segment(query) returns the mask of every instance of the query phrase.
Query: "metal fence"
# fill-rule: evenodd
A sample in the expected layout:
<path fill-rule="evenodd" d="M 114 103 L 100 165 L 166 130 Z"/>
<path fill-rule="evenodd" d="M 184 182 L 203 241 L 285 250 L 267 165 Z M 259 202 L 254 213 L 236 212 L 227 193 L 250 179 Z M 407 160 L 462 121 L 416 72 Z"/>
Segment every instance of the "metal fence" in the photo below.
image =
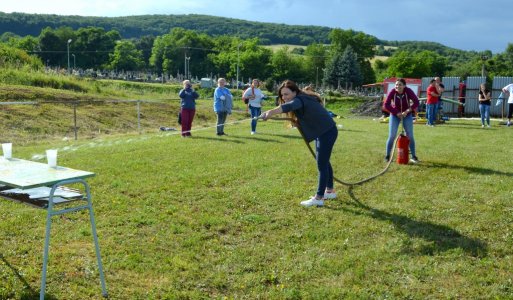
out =
<path fill-rule="evenodd" d="M 32 114 L 43 116 L 49 120 L 47 123 L 48 127 L 53 129 L 42 129 L 37 132 L 31 133 L 42 136 L 51 132 L 77 140 L 79 133 L 88 136 L 93 132 L 99 132 L 101 130 L 105 132 L 122 132 L 126 131 L 142 133 L 149 128 L 156 131 L 157 125 L 176 124 L 176 112 L 179 108 L 179 99 L 170 99 L 170 101 L 165 102 L 142 100 L 105 100 L 83 101 L 26 101 L 0 102 L 0 108 L 10 114 L 13 107 L 20 106 L 33 106 L 33 110 L 31 114 L 21 113 L 19 119 L 14 127 L 9 127 L 19 132 L 24 125 L 29 122 Z M 104 119 L 110 119 L 111 123 L 101 126 L 91 124 L 86 120 L 91 120 L 91 112 L 89 106 L 106 106 L 106 110 L 95 111 L 93 117 L 99 119 L 102 113 Z M 129 113 L 120 119 L 119 122 L 111 122 L 120 116 L 117 115 L 118 105 L 128 105 L 129 111 L 133 109 L 133 114 Z M 59 112 L 55 113 L 51 116 L 46 112 L 56 110 L 60 107 Z M 2 138 L 8 138 L 5 131 Z M 70 124 L 63 128 L 62 124 Z M 61 126 L 59 131 L 55 126 Z"/>
<path fill-rule="evenodd" d="M 465 106 L 465 114 L 474 115 L 479 115 L 479 104 L 478 97 L 480 84 L 486 83 L 486 77 L 476 76 L 478 77 L 467 77 L 465 80 L 466 85 Z M 495 117 L 499 117 L 504 118 L 507 112 L 507 101 L 503 101 L 502 105 L 496 105 L 498 97 L 501 92 L 503 87 L 513 82 L 513 77 L 494 77 L 490 89 L 491 90 L 492 104 L 490 110 L 490 114 Z M 442 77 L 441 80 L 445 87 L 445 90 L 441 97 L 443 98 L 454 100 L 458 100 L 459 94 L 459 89 L 460 77 Z M 445 112 L 451 114 L 457 114 L 459 105 L 442 101 L 442 107 Z M 429 85 L 429 83 L 433 77 L 422 77 L 421 97 L 426 97 L 426 91 Z"/>

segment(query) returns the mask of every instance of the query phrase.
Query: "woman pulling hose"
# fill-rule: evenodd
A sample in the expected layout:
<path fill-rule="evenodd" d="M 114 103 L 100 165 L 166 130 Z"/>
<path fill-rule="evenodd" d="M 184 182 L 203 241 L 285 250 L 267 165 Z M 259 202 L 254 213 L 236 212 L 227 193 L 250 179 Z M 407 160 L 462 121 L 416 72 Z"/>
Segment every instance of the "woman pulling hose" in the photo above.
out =
<path fill-rule="evenodd" d="M 334 190 L 333 169 L 330 163 L 330 159 L 333 147 L 338 135 L 336 124 L 328 112 L 323 106 L 320 98 L 316 93 L 300 90 L 294 81 L 286 80 L 281 85 L 278 91 L 278 98 L 280 102 L 280 106 L 265 112 L 260 116 L 264 121 L 277 114 L 287 113 L 292 120 L 293 125 L 298 127 L 307 143 L 315 140 L 316 148 L 316 158 L 318 170 L 318 184 L 316 194 L 309 199 L 301 202 L 301 205 L 307 207 L 324 205 L 324 199 L 332 199 L 336 198 L 336 193 Z"/>

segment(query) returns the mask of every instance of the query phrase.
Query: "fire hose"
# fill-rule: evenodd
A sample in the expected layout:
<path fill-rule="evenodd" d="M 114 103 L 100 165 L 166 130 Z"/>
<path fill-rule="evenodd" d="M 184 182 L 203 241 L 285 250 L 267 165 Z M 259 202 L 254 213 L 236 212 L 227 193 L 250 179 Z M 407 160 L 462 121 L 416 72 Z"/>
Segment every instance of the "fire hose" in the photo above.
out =
<path fill-rule="evenodd" d="M 366 182 L 368 182 L 384 174 L 389 168 L 392 161 L 393 154 L 389 159 L 384 169 L 378 173 L 372 176 L 356 182 L 348 182 L 341 180 L 334 176 L 333 179 L 337 182 L 343 185 L 350 186 L 360 185 Z M 307 147 L 312 155 L 314 159 L 316 159 L 316 155 L 312 148 L 310 144 L 306 139 L 302 130 L 300 126 L 296 126 L 301 135 Z M 286 118 L 275 117 L 267 119 L 269 120 L 292 121 L 292 119 L 290 118 Z M 393 145 L 393 147 L 391 153 L 395 152 L 396 145 L 399 139 L 402 135 L 399 135 L 396 139 Z"/>

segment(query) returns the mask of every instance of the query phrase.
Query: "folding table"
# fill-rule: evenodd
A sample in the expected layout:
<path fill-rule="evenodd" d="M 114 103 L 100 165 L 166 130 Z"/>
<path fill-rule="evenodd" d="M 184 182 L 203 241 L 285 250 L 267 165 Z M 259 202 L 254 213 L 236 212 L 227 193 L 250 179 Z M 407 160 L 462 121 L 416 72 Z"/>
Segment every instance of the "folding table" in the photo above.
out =
<path fill-rule="evenodd" d="M 46 209 L 47 213 L 42 275 L 40 294 L 40 300 L 44 299 L 46 284 L 46 274 L 49 251 L 51 220 L 52 216 L 83 210 L 88 210 L 89 214 L 98 265 L 102 291 L 104 298 L 108 296 L 106 288 L 94 216 L 89 185 L 84 179 L 95 176 L 94 173 L 59 166 L 55 167 L 51 167 L 46 164 L 16 158 L 6 159 L 0 156 L 0 197 L 10 200 L 21 202 L 39 208 Z M 72 184 L 83 184 L 85 196 L 78 190 L 71 189 L 65 186 Z M 55 209 L 55 207 L 67 203 L 72 203 L 76 206 L 68 205 L 62 209 Z"/>

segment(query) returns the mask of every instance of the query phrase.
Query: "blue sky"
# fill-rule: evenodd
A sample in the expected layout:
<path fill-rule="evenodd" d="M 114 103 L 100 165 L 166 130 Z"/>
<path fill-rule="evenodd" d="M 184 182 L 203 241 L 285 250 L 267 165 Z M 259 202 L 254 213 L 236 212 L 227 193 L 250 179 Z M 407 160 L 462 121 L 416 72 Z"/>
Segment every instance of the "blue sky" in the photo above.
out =
<path fill-rule="evenodd" d="M 257 0 L 187 0 L 69 0 L 44 1 L 38 0 L 3 0 L 0 4 L 0 11 L 7 13 L 16 12 L 47 14 L 94 16 L 121 16 L 155 14 L 201 14 L 241 19 L 253 21 L 301 25 L 316 25 L 361 31 L 384 40 L 400 40 L 433 41 L 456 49 L 482 51 L 490 50 L 494 53 L 504 52 L 508 44 L 513 42 L 513 20 L 511 20 L 511 1 L 501 0 L 478 1 L 474 0 L 458 1 L 448 1 L 434 0 L 430 1 L 406 0 L 393 1 L 363 0 Z"/>

